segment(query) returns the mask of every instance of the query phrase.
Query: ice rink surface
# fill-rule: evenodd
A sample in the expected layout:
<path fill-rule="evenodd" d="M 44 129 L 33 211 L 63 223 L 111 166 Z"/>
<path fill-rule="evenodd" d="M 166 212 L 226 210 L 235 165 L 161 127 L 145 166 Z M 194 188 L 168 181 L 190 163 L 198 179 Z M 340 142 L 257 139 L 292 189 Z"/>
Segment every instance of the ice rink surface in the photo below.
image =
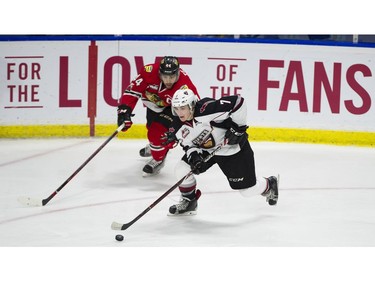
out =
<path fill-rule="evenodd" d="M 269 206 L 261 196 L 246 198 L 232 190 L 220 170 L 215 166 L 205 173 L 197 176 L 198 187 L 202 192 L 197 215 L 189 217 L 168 217 L 168 207 L 179 200 L 178 188 L 125 231 L 113 231 L 110 226 L 113 221 L 125 223 L 135 218 L 178 180 L 174 175 L 174 166 L 183 154 L 179 147 L 169 153 L 165 166 L 158 176 L 144 178 L 141 171 L 148 158 L 139 157 L 138 150 L 144 146 L 145 140 L 130 140 L 112 139 L 45 207 L 24 207 L 16 200 L 20 195 L 41 199 L 46 198 L 70 177 L 106 139 L 102 138 L 71 138 L 67 139 L 34 139 L 0 140 L 0 209 L 0 245 L 17 263 L 18 251 L 25 257 L 32 259 L 35 251 L 63 251 L 74 248 L 84 248 L 94 255 L 99 252 L 98 261 L 110 251 L 110 255 L 127 246 L 120 254 L 120 258 L 133 254 L 141 260 L 146 255 L 154 256 L 166 251 L 162 256 L 166 263 L 182 260 L 185 253 L 189 258 L 189 253 L 199 260 L 197 253 L 203 248 L 219 255 L 224 251 L 226 258 L 235 259 L 238 251 L 245 255 L 258 256 L 267 260 L 281 249 L 293 252 L 292 257 L 297 259 L 302 249 L 314 250 L 321 247 L 345 252 L 333 256 L 339 260 L 344 257 L 354 259 L 350 248 L 371 250 L 375 245 L 375 149 L 369 148 L 308 144 L 276 143 L 253 142 L 258 177 L 280 174 L 279 201 L 277 206 Z M 126 238 L 122 243 L 113 238 L 120 233 Z M 242 256 L 237 262 L 247 264 Z M 325 252 L 317 256 L 324 258 Z M 93 258 L 89 253 L 88 260 Z"/>

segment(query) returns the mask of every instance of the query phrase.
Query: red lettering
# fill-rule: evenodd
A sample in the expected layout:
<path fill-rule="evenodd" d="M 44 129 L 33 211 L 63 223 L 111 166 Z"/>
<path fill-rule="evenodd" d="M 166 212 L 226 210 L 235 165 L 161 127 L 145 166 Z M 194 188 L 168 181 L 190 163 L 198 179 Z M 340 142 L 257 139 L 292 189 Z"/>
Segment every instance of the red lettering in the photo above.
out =
<path fill-rule="evenodd" d="M 350 113 L 358 115 L 360 114 L 364 114 L 370 110 L 371 106 L 371 98 L 368 92 L 356 81 L 355 76 L 356 72 L 360 72 L 366 77 L 371 77 L 371 71 L 366 65 L 360 64 L 356 64 L 349 67 L 349 68 L 346 74 L 346 79 L 350 87 L 359 95 L 362 100 L 362 107 L 356 107 L 352 100 L 345 100 L 344 103 L 347 109 Z"/>
<path fill-rule="evenodd" d="M 142 56 L 135 56 L 135 62 L 136 66 L 137 74 L 141 72 L 144 66 L 144 61 Z"/>
<path fill-rule="evenodd" d="M 135 56 L 135 61 L 137 73 L 140 73 L 142 70 L 145 64 L 142 56 Z M 178 62 L 179 60 L 180 65 L 192 65 L 192 57 L 178 57 Z M 157 63 L 161 61 L 163 57 L 161 56 L 157 56 L 154 62 Z"/>
<path fill-rule="evenodd" d="M 237 71 L 236 73 L 235 68 L 238 68 L 238 65 L 230 65 L 229 68 L 229 81 L 233 81 L 233 78 L 234 74 L 237 74 Z"/>
<path fill-rule="evenodd" d="M 238 91 L 242 90 L 242 87 L 234 87 L 234 95 L 240 95 L 240 92 Z"/>
<path fill-rule="evenodd" d="M 13 98 L 14 92 L 15 87 L 16 89 L 16 85 L 9 85 L 7 86 L 10 92 L 10 102 L 13 102 L 14 100 L 14 96 Z"/>
<path fill-rule="evenodd" d="M 34 102 L 39 102 L 39 99 L 37 98 L 39 85 L 31 85 L 31 101 Z"/>
<path fill-rule="evenodd" d="M 224 81 L 226 76 L 225 73 L 226 72 L 225 69 L 225 65 L 221 64 L 220 63 L 217 67 L 216 73 L 216 77 L 218 81 Z"/>
<path fill-rule="evenodd" d="M 104 94 L 104 99 L 108 105 L 114 106 L 118 106 L 118 98 L 113 98 L 112 93 L 113 66 L 118 63 L 121 67 L 121 74 L 122 72 L 121 81 L 121 92 L 122 94 L 130 83 L 130 75 L 131 73 L 130 64 L 126 58 L 119 56 L 115 56 L 110 58 L 105 62 L 104 69 L 104 78 L 103 85 L 104 91 L 103 96 Z M 118 92 L 117 95 L 118 97 Z"/>
<path fill-rule="evenodd" d="M 284 65 L 284 61 L 278 60 L 260 60 L 259 75 L 259 84 L 258 105 L 258 109 L 261 110 L 266 110 L 267 108 L 267 90 L 270 88 L 279 88 L 279 81 L 269 80 L 268 76 L 268 72 L 269 68 L 274 67 L 282 68 Z"/>
<path fill-rule="evenodd" d="M 27 90 L 28 86 L 26 85 L 19 85 L 18 88 L 18 101 L 21 102 L 27 102 L 28 98 L 27 100 Z"/>
<path fill-rule="evenodd" d="M 29 67 L 28 64 L 23 62 L 18 65 L 18 78 L 21 80 L 25 80 L 29 78 L 29 70 L 31 73 L 31 79 L 40 79 L 40 73 L 39 73 L 41 68 L 39 63 L 32 63 Z M 14 66 L 17 65 L 14 63 L 8 63 L 7 66 L 7 80 L 11 80 L 11 73 L 15 72 Z M 30 66 L 30 71 L 29 69 Z"/>
<path fill-rule="evenodd" d="M 59 95 L 59 107 L 81 107 L 81 100 L 69 100 L 68 97 L 68 57 L 64 56 L 60 56 L 60 71 L 59 76 L 60 74 Z"/>
<path fill-rule="evenodd" d="M 178 57 L 178 58 L 180 65 L 192 65 L 192 57 Z"/>
<path fill-rule="evenodd" d="M 32 78 L 33 80 L 37 78 L 39 80 L 41 79 L 40 72 L 39 74 L 41 67 L 39 63 L 33 63 L 31 64 L 32 74 Z"/>
<path fill-rule="evenodd" d="M 216 99 L 216 95 L 218 94 L 219 95 L 218 98 L 224 97 L 226 96 L 230 96 L 233 90 L 233 91 L 233 95 L 240 95 L 239 91 L 242 90 L 242 87 L 235 87 L 231 88 L 230 86 L 223 87 L 225 86 L 210 86 L 210 88 L 212 91 L 212 98 Z"/>
<path fill-rule="evenodd" d="M 300 111 L 303 112 L 307 112 L 308 110 L 306 94 L 303 75 L 302 66 L 300 61 L 291 61 L 289 65 L 287 74 L 285 84 L 283 91 L 282 98 L 279 110 L 282 111 L 287 111 L 289 102 L 291 100 L 295 100 L 299 101 Z M 297 92 L 292 94 L 293 79 L 295 75 L 295 79 L 297 87 Z"/>
<path fill-rule="evenodd" d="M 226 74 L 227 70 L 226 71 L 226 66 L 222 64 L 220 64 L 217 66 L 216 73 L 216 77 L 218 81 L 223 81 L 225 80 L 227 76 Z M 228 70 L 229 76 L 229 81 L 233 81 L 233 78 L 234 74 L 238 74 L 237 73 L 234 69 L 238 67 L 238 65 L 230 65 L 229 68 L 229 72 Z"/>
<path fill-rule="evenodd" d="M 215 99 L 216 99 L 216 92 L 218 88 L 219 90 L 219 87 L 217 86 L 210 86 L 210 88 L 212 91 L 212 98 Z"/>
<path fill-rule="evenodd" d="M 331 88 L 324 66 L 323 62 L 315 62 L 314 73 L 314 78 L 313 101 L 313 112 L 321 112 L 321 94 L 322 90 L 321 85 L 324 88 L 332 113 L 340 113 L 340 95 L 341 73 L 341 63 L 334 63 L 332 88 Z"/>
<path fill-rule="evenodd" d="M 11 73 L 14 73 L 15 72 L 13 67 L 15 66 L 15 63 L 8 63 L 7 66 L 7 80 L 10 80 Z"/>
<path fill-rule="evenodd" d="M 130 83 L 131 79 L 131 69 L 129 61 L 125 58 L 120 56 L 115 56 L 110 58 L 105 62 L 104 69 L 104 79 L 103 84 L 104 91 L 103 96 L 104 94 L 104 99 L 108 105 L 114 106 L 118 106 L 118 98 L 113 98 L 112 91 L 112 87 L 113 71 L 112 69 L 114 64 L 120 64 L 122 72 L 121 81 L 121 92 L 122 94 Z M 139 73 L 143 70 L 144 64 L 144 60 L 142 56 L 134 56 L 136 68 L 137 73 Z M 180 65 L 192 65 L 192 57 L 178 57 Z M 155 63 L 160 62 L 163 57 L 155 57 Z"/>
<path fill-rule="evenodd" d="M 22 81 L 23 80 L 27 79 L 28 75 L 28 68 L 26 63 L 20 63 L 19 66 L 19 77 Z"/>
<path fill-rule="evenodd" d="M 230 96 L 230 87 L 226 87 L 226 90 L 225 87 L 221 87 L 221 97 Z"/>
<path fill-rule="evenodd" d="M 217 86 L 210 86 L 210 88 L 212 91 L 212 98 L 216 99 L 216 91 L 217 91 L 219 87 Z"/>
<path fill-rule="evenodd" d="M 13 85 L 6 85 L 9 90 L 10 97 L 8 101 L 13 102 L 18 98 L 17 102 L 26 102 L 30 99 L 31 102 L 39 102 L 39 99 L 37 98 L 39 85 L 18 85 L 19 86 Z M 29 86 L 30 86 L 31 89 L 29 94 Z"/>

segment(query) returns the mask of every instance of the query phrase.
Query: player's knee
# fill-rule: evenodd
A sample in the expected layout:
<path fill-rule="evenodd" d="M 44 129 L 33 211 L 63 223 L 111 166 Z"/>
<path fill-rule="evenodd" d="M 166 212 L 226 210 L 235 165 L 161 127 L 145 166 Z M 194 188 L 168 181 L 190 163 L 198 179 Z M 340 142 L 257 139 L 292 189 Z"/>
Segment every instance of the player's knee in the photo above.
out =
<path fill-rule="evenodd" d="M 165 132 L 166 134 L 167 130 L 163 125 L 153 122 L 148 129 L 147 135 L 149 142 L 157 146 L 159 146 L 162 144 L 162 140 L 161 139 Z"/>

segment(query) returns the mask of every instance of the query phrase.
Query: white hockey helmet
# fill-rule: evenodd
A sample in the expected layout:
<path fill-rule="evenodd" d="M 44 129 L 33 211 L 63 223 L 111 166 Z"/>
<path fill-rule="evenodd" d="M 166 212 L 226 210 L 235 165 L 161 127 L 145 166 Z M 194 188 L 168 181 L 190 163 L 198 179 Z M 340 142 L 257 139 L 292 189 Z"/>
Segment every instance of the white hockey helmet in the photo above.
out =
<path fill-rule="evenodd" d="M 175 92 L 173 96 L 171 106 L 172 104 L 172 114 L 176 116 L 178 116 L 177 115 L 174 110 L 175 107 L 181 107 L 187 105 L 189 106 L 191 112 L 193 113 L 195 105 L 198 99 L 197 97 L 192 90 L 188 89 L 180 89 Z"/>

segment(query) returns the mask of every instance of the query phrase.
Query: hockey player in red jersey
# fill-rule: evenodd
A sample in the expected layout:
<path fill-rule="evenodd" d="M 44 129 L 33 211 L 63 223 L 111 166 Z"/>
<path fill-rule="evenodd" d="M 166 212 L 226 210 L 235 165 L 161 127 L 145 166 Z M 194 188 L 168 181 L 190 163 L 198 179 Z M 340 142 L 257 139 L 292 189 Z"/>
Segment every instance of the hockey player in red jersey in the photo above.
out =
<path fill-rule="evenodd" d="M 151 160 L 143 167 L 144 176 L 157 174 L 164 165 L 167 153 L 169 149 L 161 144 L 161 138 L 167 131 L 171 124 L 173 117 L 171 110 L 171 101 L 174 93 L 179 89 L 190 89 L 198 98 L 199 96 L 196 88 L 189 77 L 180 67 L 178 59 L 172 56 L 165 56 L 159 63 L 149 64 L 145 65 L 143 69 L 131 83 L 124 92 L 119 101 L 118 112 L 118 126 L 125 123 L 124 131 L 128 130 L 132 125 L 132 112 L 140 98 L 146 107 L 147 133 L 149 144 L 139 152 L 142 157 L 151 157 Z"/>
<path fill-rule="evenodd" d="M 164 145 L 170 145 L 178 140 L 186 153 L 176 167 L 175 172 L 178 179 L 182 178 L 190 172 L 194 172 L 180 184 L 181 200 L 178 204 L 171 206 L 169 210 L 169 215 L 189 215 L 196 214 L 200 192 L 196 187 L 196 180 L 195 176 L 206 171 L 216 163 L 226 176 L 231 188 L 238 191 L 244 196 L 262 195 L 266 197 L 266 201 L 271 205 L 277 204 L 278 196 L 278 177 L 258 178 L 256 177 L 253 151 L 248 140 L 247 130 L 247 111 L 245 101 L 241 96 L 228 96 L 217 100 L 209 98 L 204 98 L 198 101 L 193 92 L 188 89 L 176 91 L 172 100 L 172 112 L 176 117 L 169 131 L 164 137 Z M 213 151 L 217 151 L 206 163 L 205 158 Z M 215 150 L 224 143 L 220 150 Z"/>

